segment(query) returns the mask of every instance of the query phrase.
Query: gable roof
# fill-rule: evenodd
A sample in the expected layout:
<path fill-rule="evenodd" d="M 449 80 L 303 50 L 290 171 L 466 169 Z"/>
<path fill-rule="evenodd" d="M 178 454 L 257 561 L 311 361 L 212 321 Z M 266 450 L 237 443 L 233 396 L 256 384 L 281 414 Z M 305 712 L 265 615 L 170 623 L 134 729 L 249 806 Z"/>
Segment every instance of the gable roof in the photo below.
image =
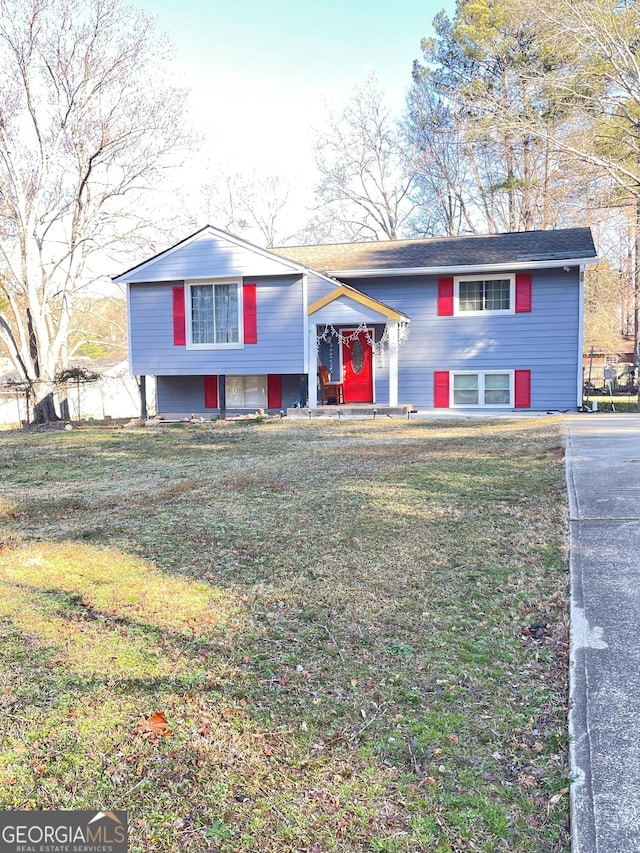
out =
<path fill-rule="evenodd" d="M 306 265 L 276 254 L 220 229 L 207 225 L 184 239 L 113 278 L 116 283 L 124 283 L 178 280 L 187 277 L 196 277 L 206 276 L 212 259 L 212 252 L 217 246 L 222 245 L 250 253 L 260 259 L 263 268 L 257 268 L 251 273 L 257 275 L 262 274 L 266 275 L 280 272 L 301 273 L 306 272 Z M 229 274 L 238 274 L 236 257 L 228 252 Z M 194 260 L 199 262 L 194 267 Z"/>
<path fill-rule="evenodd" d="M 323 273 L 310 269 L 307 265 L 287 258 L 252 244 L 245 240 L 220 229 L 208 225 L 173 245 L 112 279 L 117 283 L 142 283 L 205 279 L 220 275 L 220 246 L 233 249 L 231 256 L 223 259 L 225 274 L 244 275 L 242 269 L 238 268 L 238 251 L 244 253 L 241 257 L 255 256 L 260 266 L 251 268 L 250 276 L 269 275 L 280 273 L 313 274 L 331 285 L 331 291 L 311 306 L 309 314 L 316 312 L 326 305 L 341 297 L 346 297 L 352 302 L 373 310 L 389 320 L 409 321 L 407 317 L 386 305 Z M 214 260 L 214 252 L 218 257 L 216 272 L 210 266 Z"/>
<path fill-rule="evenodd" d="M 428 238 L 424 239 L 272 248 L 271 252 L 325 273 L 337 276 L 364 274 L 371 275 L 385 275 L 450 271 L 471 271 L 475 268 L 505 268 L 557 266 L 563 262 L 571 264 L 594 262 L 598 259 L 590 228 L 571 228 L 545 231 L 514 232 L 499 234 Z"/>
<path fill-rule="evenodd" d="M 405 315 L 391 308 L 378 300 L 372 298 L 345 284 L 341 283 L 335 290 L 329 293 L 309 306 L 307 313 L 310 316 L 317 312 L 330 303 L 342 297 L 345 297 L 360 305 L 370 308 L 386 317 L 387 320 L 402 320 L 408 322 L 409 318 Z"/>

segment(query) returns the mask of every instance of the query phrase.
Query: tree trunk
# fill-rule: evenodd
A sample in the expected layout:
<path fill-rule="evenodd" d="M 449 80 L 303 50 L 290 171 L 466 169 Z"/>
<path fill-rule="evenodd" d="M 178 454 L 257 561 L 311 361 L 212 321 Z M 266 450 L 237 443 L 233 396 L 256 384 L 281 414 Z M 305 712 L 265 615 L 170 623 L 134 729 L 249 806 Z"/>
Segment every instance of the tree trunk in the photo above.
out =
<path fill-rule="evenodd" d="M 53 392 L 50 392 L 34 405 L 33 422 L 37 424 L 40 424 L 59 421 L 60 419 L 56 412 Z"/>

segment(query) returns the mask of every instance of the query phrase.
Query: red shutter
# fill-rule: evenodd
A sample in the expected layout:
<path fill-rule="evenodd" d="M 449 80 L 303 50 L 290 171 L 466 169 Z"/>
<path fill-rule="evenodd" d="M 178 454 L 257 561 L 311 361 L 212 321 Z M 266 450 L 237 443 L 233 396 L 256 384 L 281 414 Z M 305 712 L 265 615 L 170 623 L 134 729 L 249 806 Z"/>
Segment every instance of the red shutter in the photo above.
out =
<path fill-rule="evenodd" d="M 271 374 L 267 376 L 267 407 L 270 409 L 280 409 L 282 404 L 281 381 L 281 376 L 278 374 Z"/>
<path fill-rule="evenodd" d="M 452 277 L 440 278 L 438 281 L 438 310 L 437 312 L 439 316 L 452 316 L 454 313 L 454 281 Z"/>
<path fill-rule="evenodd" d="M 211 408 L 213 409 L 218 408 L 218 379 L 217 375 L 204 375 L 204 404 L 205 408 Z"/>
<path fill-rule="evenodd" d="M 243 283 L 243 308 L 244 344 L 257 344 L 257 307 L 256 284 Z"/>
<path fill-rule="evenodd" d="M 517 273 L 515 283 L 515 309 L 516 313 L 524 313 L 531 312 L 532 308 L 532 276 L 528 273 Z"/>
<path fill-rule="evenodd" d="M 445 408 L 449 408 L 450 402 L 449 371 L 434 371 L 434 407 Z"/>
<path fill-rule="evenodd" d="M 515 388 L 514 387 L 515 408 L 531 408 L 531 370 L 515 370 L 514 382 Z"/>
<path fill-rule="evenodd" d="M 184 285 L 173 286 L 173 338 L 175 346 L 184 346 L 186 343 L 186 328 L 185 305 L 185 290 Z"/>

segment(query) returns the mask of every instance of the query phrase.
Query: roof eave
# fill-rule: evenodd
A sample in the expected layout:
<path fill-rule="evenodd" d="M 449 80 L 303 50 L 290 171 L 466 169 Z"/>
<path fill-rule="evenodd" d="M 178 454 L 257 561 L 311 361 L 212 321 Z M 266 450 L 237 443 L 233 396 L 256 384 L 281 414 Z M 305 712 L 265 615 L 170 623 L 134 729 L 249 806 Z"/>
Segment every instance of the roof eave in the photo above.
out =
<path fill-rule="evenodd" d="M 325 273 L 335 278 L 350 277 L 391 277 L 417 275 L 444 275 L 471 274 L 496 270 L 507 271 L 516 271 L 524 269 L 545 269 L 562 267 L 581 266 L 590 263 L 596 263 L 599 259 L 593 256 L 588 257 L 547 260 L 541 261 L 523 260 L 504 263 L 489 263 L 470 265 L 465 264 L 461 265 L 424 267 L 393 268 L 377 269 L 328 269 Z"/>

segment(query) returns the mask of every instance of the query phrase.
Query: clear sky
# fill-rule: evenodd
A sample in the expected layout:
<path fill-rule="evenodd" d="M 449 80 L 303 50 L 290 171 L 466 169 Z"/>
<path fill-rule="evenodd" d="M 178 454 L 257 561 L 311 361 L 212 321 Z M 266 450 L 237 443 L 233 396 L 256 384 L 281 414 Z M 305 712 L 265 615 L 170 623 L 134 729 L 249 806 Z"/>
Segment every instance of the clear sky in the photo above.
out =
<path fill-rule="evenodd" d="M 158 30 L 167 35 L 176 48 L 176 61 L 193 93 L 193 118 L 205 135 L 208 160 L 226 171 L 270 170 L 300 183 L 313 182 L 312 155 L 313 128 L 322 125 L 324 100 L 336 106 L 346 101 L 351 90 L 373 70 L 390 106 L 399 116 L 410 81 L 413 61 L 421 57 L 420 40 L 431 33 L 431 21 L 442 8 L 452 15 L 456 0 L 323 0 L 317 3 L 300 0 L 226 0 L 132 0 L 133 4 L 155 16 Z"/>

